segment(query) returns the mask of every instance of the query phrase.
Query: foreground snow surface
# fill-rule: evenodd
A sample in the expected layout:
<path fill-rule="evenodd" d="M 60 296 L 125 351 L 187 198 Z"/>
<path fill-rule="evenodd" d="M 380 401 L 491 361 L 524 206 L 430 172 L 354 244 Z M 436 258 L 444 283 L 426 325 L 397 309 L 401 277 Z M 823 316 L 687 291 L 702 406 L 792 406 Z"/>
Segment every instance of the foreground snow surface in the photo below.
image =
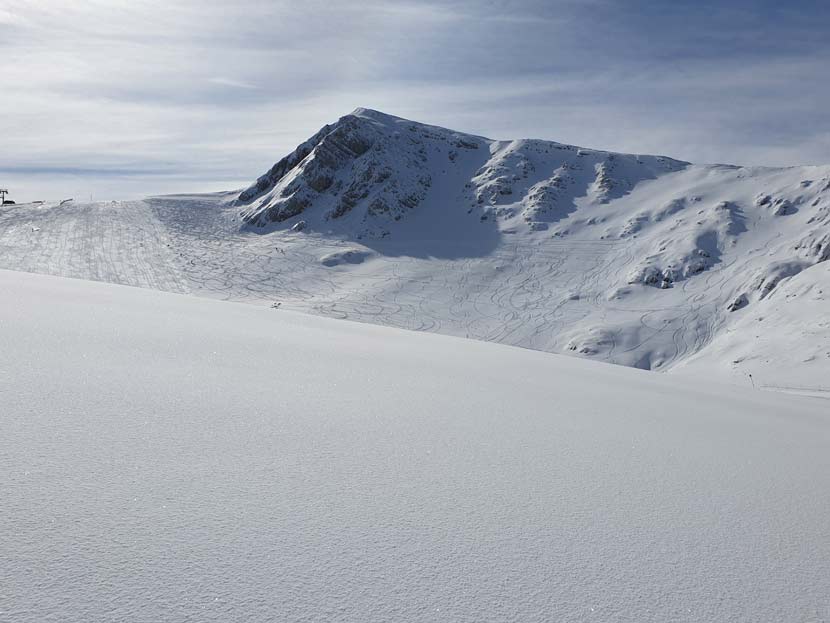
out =
<path fill-rule="evenodd" d="M 0 621 L 822 621 L 830 618 L 830 417 L 825 400 L 712 385 L 523 349 L 113 285 L 0 271 L 0 534 Z"/>

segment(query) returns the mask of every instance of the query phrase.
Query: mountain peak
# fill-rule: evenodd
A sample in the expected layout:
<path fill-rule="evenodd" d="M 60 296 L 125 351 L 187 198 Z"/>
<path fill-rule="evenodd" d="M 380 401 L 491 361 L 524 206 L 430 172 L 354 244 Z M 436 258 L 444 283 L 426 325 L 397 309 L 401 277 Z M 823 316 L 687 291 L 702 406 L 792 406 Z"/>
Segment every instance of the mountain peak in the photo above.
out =
<path fill-rule="evenodd" d="M 313 227 L 329 229 L 337 222 L 346 223 L 351 236 L 387 236 L 392 225 L 423 205 L 442 205 L 440 209 L 501 228 L 521 227 L 540 232 L 575 211 L 579 200 L 604 203 L 627 194 L 640 182 L 682 169 L 688 164 L 659 156 L 624 155 L 539 140 L 498 141 L 404 119 L 376 110 L 361 107 L 320 130 L 238 196 L 245 222 L 258 228 L 273 227 L 292 218 L 301 218 Z"/>
<path fill-rule="evenodd" d="M 357 107 L 347 116 L 369 119 L 386 123 L 393 122 L 408 122 L 408 120 L 382 112 L 378 110 L 361 107 Z"/>

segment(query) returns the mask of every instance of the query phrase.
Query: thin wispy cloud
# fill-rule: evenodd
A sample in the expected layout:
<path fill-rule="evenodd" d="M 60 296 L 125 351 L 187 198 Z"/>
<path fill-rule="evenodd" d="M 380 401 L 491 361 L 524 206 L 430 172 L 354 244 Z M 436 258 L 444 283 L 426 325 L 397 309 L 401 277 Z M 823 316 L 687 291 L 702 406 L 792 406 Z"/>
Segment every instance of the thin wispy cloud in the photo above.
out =
<path fill-rule="evenodd" d="M 249 180 L 320 127 L 360 105 L 496 138 L 537 137 L 621 151 L 663 153 L 688 160 L 776 165 L 830 162 L 830 111 L 820 103 L 830 99 L 826 68 L 830 62 L 830 44 L 824 34 L 830 7 L 820 2 L 731 2 L 577 1 L 342 2 L 338 3 L 243 0 L 235 3 L 138 1 L 0 0 L 0 80 L 5 87 L 0 103 L 0 174 L 7 186 L 23 179 L 27 194 L 44 181 L 32 179 L 39 167 L 55 189 L 61 188 L 56 170 L 91 171 L 112 170 L 146 176 L 140 192 L 155 192 L 153 171 L 170 171 L 157 189 L 170 190 L 169 179 L 181 179 L 194 190 L 213 190 Z M 88 175 L 90 192 L 96 192 L 95 175 Z"/>
<path fill-rule="evenodd" d="M 224 77 L 213 77 L 207 81 L 213 84 L 234 88 L 245 89 L 255 89 L 259 88 L 256 85 L 233 79 Z"/>

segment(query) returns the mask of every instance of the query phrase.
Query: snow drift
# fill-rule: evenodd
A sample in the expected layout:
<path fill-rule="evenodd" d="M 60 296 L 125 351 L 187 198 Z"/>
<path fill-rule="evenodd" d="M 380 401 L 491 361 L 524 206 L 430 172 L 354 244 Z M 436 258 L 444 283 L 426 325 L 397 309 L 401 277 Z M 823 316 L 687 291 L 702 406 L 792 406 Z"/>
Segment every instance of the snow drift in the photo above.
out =
<path fill-rule="evenodd" d="M 618 620 L 622 621 L 819 620 L 830 615 L 830 498 L 830 426 L 825 401 L 685 380 L 521 349 L 111 285 L 0 271 L 0 487 L 3 491 L 0 613 L 8 621 L 339 621 Z"/>

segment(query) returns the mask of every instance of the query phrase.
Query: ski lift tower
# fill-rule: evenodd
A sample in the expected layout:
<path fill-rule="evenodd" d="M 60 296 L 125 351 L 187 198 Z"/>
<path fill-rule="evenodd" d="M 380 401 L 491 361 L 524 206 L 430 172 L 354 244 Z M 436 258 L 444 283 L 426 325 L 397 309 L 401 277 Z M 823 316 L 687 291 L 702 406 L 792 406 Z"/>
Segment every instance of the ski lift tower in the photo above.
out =
<path fill-rule="evenodd" d="M 3 205 L 5 202 L 5 198 L 9 191 L 6 189 L 0 188 L 0 205 Z"/>

